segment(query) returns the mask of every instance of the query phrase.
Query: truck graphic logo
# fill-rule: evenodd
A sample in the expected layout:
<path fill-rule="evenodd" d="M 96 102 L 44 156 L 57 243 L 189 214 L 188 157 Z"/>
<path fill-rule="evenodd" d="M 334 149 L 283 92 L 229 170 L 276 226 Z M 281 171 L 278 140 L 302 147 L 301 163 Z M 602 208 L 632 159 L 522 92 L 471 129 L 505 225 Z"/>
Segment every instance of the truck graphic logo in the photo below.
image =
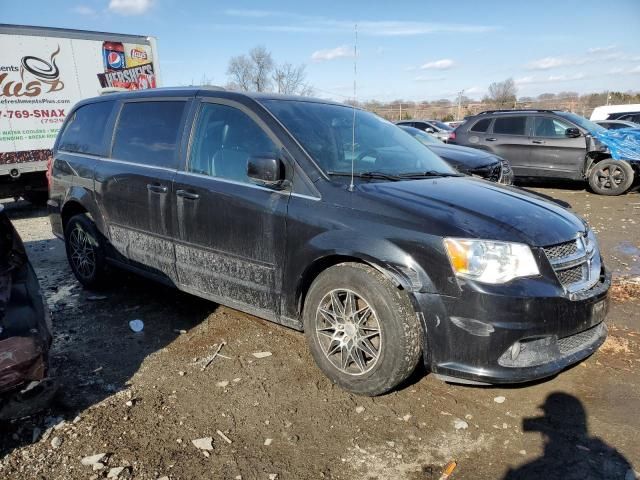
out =
<path fill-rule="evenodd" d="M 20 81 L 10 79 L 8 73 L 4 73 L 0 74 L 0 96 L 11 97 L 34 97 L 44 93 L 49 93 L 59 91 L 64 88 L 64 84 L 59 78 L 60 72 L 56 62 L 55 58 L 60 52 L 60 45 L 56 50 L 52 53 L 48 61 L 38 57 L 32 56 L 25 56 L 21 59 L 19 73 L 20 71 Z"/>

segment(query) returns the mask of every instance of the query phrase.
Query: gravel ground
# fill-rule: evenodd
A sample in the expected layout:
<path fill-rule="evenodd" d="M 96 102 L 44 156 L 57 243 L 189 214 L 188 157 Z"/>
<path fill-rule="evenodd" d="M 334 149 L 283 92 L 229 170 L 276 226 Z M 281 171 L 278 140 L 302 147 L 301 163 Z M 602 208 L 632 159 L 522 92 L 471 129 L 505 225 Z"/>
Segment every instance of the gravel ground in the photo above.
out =
<path fill-rule="evenodd" d="M 610 337 L 600 351 L 582 363 L 549 380 L 518 387 L 475 387 L 446 384 L 420 370 L 401 388 L 383 397 L 365 398 L 351 395 L 332 385 L 313 364 L 302 334 L 124 273 L 106 292 L 89 292 L 78 286 L 66 262 L 63 244 L 52 236 L 45 211 L 19 202 L 6 206 L 26 245 L 54 316 L 53 373 L 63 386 L 55 405 L 39 415 L 0 426 L 0 479 L 86 479 L 90 478 L 183 479 L 440 479 L 447 462 L 456 461 L 451 479 L 506 478 L 634 478 L 633 469 L 640 470 L 640 296 L 638 287 L 624 281 L 640 275 L 640 195 L 636 192 L 613 198 L 591 195 L 576 184 L 553 188 L 528 185 L 532 189 L 566 205 L 587 219 L 597 231 L 607 264 L 617 278 L 609 317 Z M 136 318 L 144 321 L 144 331 L 135 335 L 127 324 Z M 223 341 L 220 353 L 208 367 L 202 368 Z"/>

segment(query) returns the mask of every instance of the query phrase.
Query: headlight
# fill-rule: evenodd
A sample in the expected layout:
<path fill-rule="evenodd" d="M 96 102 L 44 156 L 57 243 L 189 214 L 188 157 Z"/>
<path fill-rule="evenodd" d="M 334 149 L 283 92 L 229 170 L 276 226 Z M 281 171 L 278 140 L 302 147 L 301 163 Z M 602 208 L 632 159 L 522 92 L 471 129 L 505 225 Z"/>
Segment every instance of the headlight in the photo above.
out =
<path fill-rule="evenodd" d="M 445 238 L 444 243 L 452 268 L 457 276 L 491 284 L 499 284 L 508 282 L 515 278 L 539 275 L 539 268 L 528 245 L 516 243 L 482 240 L 451 238 Z"/>

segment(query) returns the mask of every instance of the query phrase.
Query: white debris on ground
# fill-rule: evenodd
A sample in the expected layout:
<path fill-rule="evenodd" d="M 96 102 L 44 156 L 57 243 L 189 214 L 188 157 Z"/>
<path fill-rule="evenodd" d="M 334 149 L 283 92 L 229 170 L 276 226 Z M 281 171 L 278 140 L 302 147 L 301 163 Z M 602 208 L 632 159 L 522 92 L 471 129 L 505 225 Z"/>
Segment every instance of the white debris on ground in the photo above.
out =
<path fill-rule="evenodd" d="M 264 351 L 266 352 L 256 352 L 252 354 L 255 358 L 260 359 L 272 356 L 272 352 Z"/>
<path fill-rule="evenodd" d="M 201 450 L 209 450 L 207 451 L 213 450 L 213 444 L 212 446 L 213 438 L 211 437 L 202 437 L 204 438 L 200 438 L 192 440 L 193 445 L 197 448 Z"/>

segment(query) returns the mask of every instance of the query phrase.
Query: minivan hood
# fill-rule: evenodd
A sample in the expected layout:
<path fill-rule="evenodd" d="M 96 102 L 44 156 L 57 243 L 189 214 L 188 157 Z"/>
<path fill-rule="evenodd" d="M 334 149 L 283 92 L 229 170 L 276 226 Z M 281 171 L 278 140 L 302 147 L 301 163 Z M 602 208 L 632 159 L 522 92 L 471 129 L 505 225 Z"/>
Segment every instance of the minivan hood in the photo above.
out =
<path fill-rule="evenodd" d="M 375 211 L 384 211 L 385 207 L 412 215 L 412 221 L 424 222 L 425 233 L 443 236 L 453 236 L 519 242 L 534 246 L 548 246 L 571 240 L 586 229 L 585 223 L 575 215 L 556 204 L 536 195 L 511 187 L 500 186 L 483 180 L 466 177 L 452 177 L 407 181 L 370 183 L 361 183 L 358 188 L 366 198 L 369 210 L 372 203 L 381 202 L 380 208 Z M 391 213 L 397 216 L 398 212 Z"/>

